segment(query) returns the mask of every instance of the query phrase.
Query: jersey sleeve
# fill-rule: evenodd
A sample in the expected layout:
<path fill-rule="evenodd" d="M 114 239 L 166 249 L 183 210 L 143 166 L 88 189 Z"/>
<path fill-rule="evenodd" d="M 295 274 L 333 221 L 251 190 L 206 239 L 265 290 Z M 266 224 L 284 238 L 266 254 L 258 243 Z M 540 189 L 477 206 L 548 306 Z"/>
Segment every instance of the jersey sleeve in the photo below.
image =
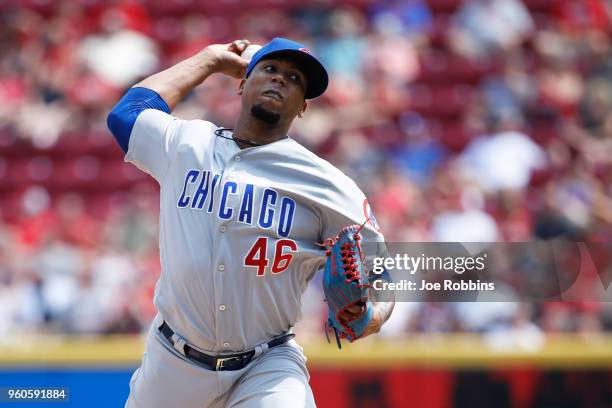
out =
<path fill-rule="evenodd" d="M 339 234 L 342 228 L 352 225 L 364 225 L 361 231 L 362 241 L 362 247 L 365 253 L 365 263 L 371 271 L 376 257 L 384 257 L 388 255 L 383 233 L 381 232 L 373 212 L 364 193 L 348 178 L 338 178 L 340 183 L 336 182 L 336 186 L 329 197 L 329 202 L 335 205 L 327 205 L 321 215 L 322 227 L 322 240 Z M 382 279 L 388 281 L 392 280 L 391 275 L 386 270 L 381 273 L 371 274 L 371 280 Z M 378 300 L 387 300 L 388 292 L 384 292 L 384 296 Z M 380 295 L 377 290 L 376 296 Z"/>
<path fill-rule="evenodd" d="M 178 133 L 183 121 L 165 112 L 154 109 L 148 109 L 140 113 L 133 127 L 129 141 L 128 150 L 124 160 L 131 163 L 152 176 L 160 183 L 166 173 L 176 149 L 176 145 L 178 140 Z"/>
<path fill-rule="evenodd" d="M 332 204 L 325 207 L 321 215 L 322 231 L 322 239 L 337 235 L 341 229 L 347 226 L 355 224 L 364 226 L 361 234 L 367 242 L 384 242 L 384 237 L 378 225 L 375 217 L 365 195 L 349 178 L 338 183 L 334 191 L 330 191 L 329 202 Z"/>

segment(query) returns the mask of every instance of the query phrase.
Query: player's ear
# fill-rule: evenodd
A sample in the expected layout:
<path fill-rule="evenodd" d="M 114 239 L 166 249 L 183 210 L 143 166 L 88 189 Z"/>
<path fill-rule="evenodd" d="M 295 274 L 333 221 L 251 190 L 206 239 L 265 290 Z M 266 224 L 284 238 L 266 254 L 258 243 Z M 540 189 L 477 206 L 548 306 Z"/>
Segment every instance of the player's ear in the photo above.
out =
<path fill-rule="evenodd" d="M 242 95 L 244 90 L 244 86 L 246 81 L 246 78 L 242 78 L 240 82 L 239 87 L 237 94 L 240 95 Z"/>
<path fill-rule="evenodd" d="M 302 118 L 303 114 L 306 110 L 307 106 L 307 104 L 306 100 L 305 100 L 302 107 L 298 112 L 297 116 L 300 118 Z"/>

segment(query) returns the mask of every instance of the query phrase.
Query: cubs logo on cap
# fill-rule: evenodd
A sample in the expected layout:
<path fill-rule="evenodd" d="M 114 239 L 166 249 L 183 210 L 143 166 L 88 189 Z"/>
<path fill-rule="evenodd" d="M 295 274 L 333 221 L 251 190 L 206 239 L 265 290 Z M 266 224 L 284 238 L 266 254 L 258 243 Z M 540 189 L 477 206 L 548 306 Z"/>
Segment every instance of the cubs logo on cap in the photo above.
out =
<path fill-rule="evenodd" d="M 272 57 L 278 55 L 288 56 L 300 67 L 307 79 L 307 87 L 305 95 L 305 99 L 310 99 L 315 98 L 323 94 L 327 87 L 329 82 L 327 71 L 321 63 L 304 45 L 288 39 L 276 37 L 256 52 L 253 56 L 247 67 L 246 76 L 248 78 L 253 69 L 261 59 Z"/>

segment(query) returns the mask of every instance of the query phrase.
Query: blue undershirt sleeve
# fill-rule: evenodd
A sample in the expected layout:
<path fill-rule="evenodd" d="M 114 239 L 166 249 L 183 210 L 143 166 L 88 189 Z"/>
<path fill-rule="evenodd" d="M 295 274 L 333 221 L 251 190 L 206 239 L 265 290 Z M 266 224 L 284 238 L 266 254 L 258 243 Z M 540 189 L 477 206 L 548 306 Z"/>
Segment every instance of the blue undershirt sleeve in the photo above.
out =
<path fill-rule="evenodd" d="M 130 136 L 136 120 L 141 112 L 147 109 L 156 109 L 170 114 L 170 110 L 167 104 L 160 95 L 156 92 L 147 88 L 139 87 L 134 88 L 130 88 L 109 114 L 107 118 L 107 125 L 123 151 L 127 154 Z"/>

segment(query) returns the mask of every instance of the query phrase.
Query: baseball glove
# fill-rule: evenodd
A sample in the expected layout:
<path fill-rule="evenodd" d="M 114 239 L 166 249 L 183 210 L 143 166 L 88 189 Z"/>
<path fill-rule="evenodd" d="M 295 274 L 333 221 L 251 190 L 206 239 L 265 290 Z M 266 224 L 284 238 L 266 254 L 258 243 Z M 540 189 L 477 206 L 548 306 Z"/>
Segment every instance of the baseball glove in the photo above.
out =
<path fill-rule="evenodd" d="M 328 325 L 334 331 L 338 347 L 341 348 L 340 338 L 346 338 L 351 342 L 362 336 L 372 317 L 372 304 L 369 298 L 369 292 L 370 284 L 365 263 L 365 255 L 360 244 L 361 238 L 360 232 L 362 227 L 358 225 L 352 225 L 342 229 L 339 235 L 326 239 L 322 245 L 326 250 L 327 257 L 323 279 L 323 287 L 328 307 L 328 320 L 326 324 L 326 336 Z M 357 315 L 354 310 L 361 310 Z"/>

